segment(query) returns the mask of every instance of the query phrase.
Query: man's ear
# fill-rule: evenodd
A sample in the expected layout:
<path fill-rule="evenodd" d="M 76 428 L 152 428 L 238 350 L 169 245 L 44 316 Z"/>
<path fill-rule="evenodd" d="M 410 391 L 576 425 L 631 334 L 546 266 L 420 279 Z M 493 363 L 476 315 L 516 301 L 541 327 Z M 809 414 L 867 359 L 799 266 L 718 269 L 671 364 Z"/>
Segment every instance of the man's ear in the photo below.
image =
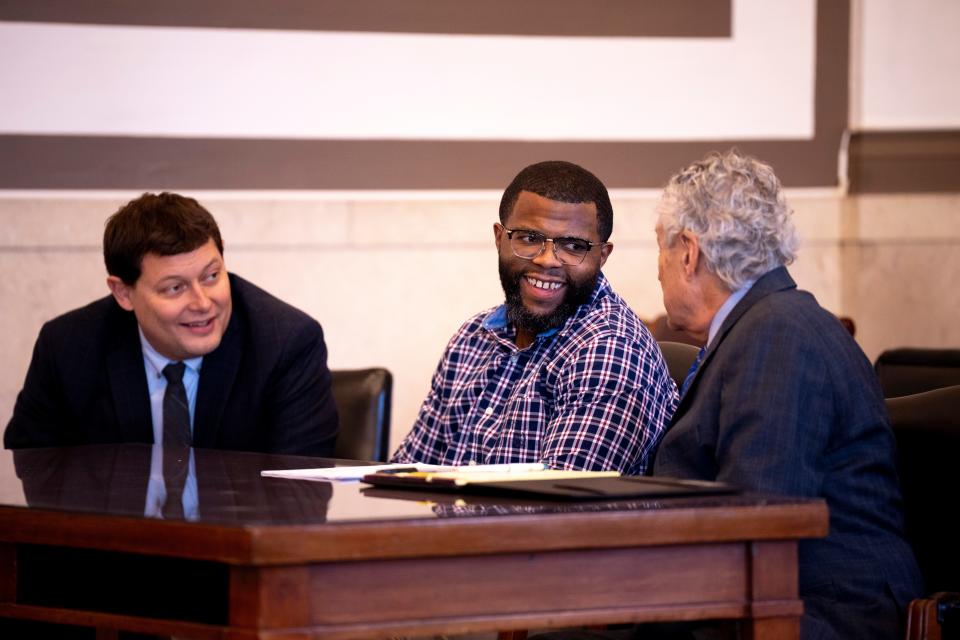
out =
<path fill-rule="evenodd" d="M 613 243 L 608 242 L 600 247 L 600 265 L 601 269 L 604 266 L 607 259 L 612 252 L 614 247 Z"/>
<path fill-rule="evenodd" d="M 114 298 L 123 309 L 129 311 L 133 311 L 133 304 L 131 300 L 131 291 L 133 287 L 124 283 L 118 276 L 108 276 L 106 282 Z"/>
<path fill-rule="evenodd" d="M 495 244 L 499 253 L 501 246 L 501 241 L 502 235 L 501 230 L 503 227 L 498 223 L 493 223 L 493 229 L 495 240 Z"/>
<path fill-rule="evenodd" d="M 679 236 L 679 240 L 683 249 L 682 260 L 685 275 L 691 277 L 696 273 L 699 263 L 700 250 L 699 247 L 699 241 L 696 235 L 689 230 L 684 229 Z"/>

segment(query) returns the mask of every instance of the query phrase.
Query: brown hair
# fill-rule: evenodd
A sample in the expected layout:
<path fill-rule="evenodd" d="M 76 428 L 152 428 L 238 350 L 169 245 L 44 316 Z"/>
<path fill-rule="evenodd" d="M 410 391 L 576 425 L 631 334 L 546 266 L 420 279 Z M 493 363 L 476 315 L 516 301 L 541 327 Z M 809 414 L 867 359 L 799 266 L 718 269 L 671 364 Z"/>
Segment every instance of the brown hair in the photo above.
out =
<path fill-rule="evenodd" d="M 149 253 L 165 256 L 193 251 L 213 239 L 219 251 L 223 255 L 223 244 L 219 229 L 212 215 L 194 199 L 172 193 L 164 192 L 159 194 L 146 193 L 123 206 L 107 220 L 104 234 L 103 247 L 104 259 L 108 273 L 119 278 L 128 285 L 134 285 L 141 275 L 142 258 Z"/>

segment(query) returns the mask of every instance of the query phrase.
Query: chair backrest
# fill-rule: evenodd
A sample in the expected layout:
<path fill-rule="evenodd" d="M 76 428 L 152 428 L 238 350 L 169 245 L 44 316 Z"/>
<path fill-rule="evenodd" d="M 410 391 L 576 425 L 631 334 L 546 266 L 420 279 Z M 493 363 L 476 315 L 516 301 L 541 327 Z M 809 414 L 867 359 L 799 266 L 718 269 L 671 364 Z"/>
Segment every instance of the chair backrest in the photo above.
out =
<path fill-rule="evenodd" d="M 659 345 L 664 357 L 671 377 L 679 389 L 683 382 L 691 366 L 696 359 L 699 352 L 699 348 L 689 344 L 669 341 L 658 341 Z"/>
<path fill-rule="evenodd" d="M 953 386 L 907 396 L 888 398 L 886 402 L 897 443 L 900 479 L 903 494 L 906 534 L 912 545 L 925 581 L 927 593 L 943 591 L 960 591 L 960 527 L 956 522 L 956 514 L 960 499 L 960 386 Z"/>
<path fill-rule="evenodd" d="M 340 431 L 334 451 L 334 457 L 347 459 L 385 462 L 389 454 L 390 415 L 392 395 L 392 376 L 389 370 L 381 367 L 355 370 L 332 370 L 332 391 L 339 415 Z"/>
<path fill-rule="evenodd" d="M 934 349 L 900 348 L 882 352 L 874 364 L 885 397 L 889 398 L 914 394 L 954 385 L 960 385 L 960 349 Z"/>

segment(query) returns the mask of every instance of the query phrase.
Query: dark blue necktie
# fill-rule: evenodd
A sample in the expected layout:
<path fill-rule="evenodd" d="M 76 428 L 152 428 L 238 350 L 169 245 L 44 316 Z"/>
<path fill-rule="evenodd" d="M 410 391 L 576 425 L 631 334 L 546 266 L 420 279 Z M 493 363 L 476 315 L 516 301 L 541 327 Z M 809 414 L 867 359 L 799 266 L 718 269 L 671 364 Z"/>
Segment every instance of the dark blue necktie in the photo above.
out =
<path fill-rule="evenodd" d="M 705 352 L 705 347 L 701 347 L 696 358 L 687 373 L 683 381 L 679 391 L 680 396 L 682 397 L 690 385 L 703 359 Z"/>
<path fill-rule="evenodd" d="M 163 401 L 163 472 L 167 496 L 161 511 L 166 519 L 182 519 L 184 514 L 182 505 L 183 493 L 189 469 L 189 456 L 192 437 L 191 433 L 188 401 L 182 379 L 186 364 L 180 362 L 168 364 L 162 372 L 168 382 Z"/>
<path fill-rule="evenodd" d="M 169 363 L 162 371 L 163 376 L 168 380 L 163 401 L 163 444 L 184 447 L 190 447 L 192 443 L 189 409 L 185 388 L 182 380 L 186 365 L 182 362 Z"/>

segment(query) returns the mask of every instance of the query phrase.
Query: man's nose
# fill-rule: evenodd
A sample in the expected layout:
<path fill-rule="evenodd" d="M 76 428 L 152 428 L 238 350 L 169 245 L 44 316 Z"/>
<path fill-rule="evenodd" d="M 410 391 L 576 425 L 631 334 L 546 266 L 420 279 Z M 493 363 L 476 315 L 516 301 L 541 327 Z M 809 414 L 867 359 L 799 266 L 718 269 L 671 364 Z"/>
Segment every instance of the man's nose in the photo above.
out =
<path fill-rule="evenodd" d="M 193 283 L 190 288 L 190 307 L 199 310 L 205 310 L 209 308 L 212 303 L 209 296 L 202 286 L 198 283 Z"/>
<path fill-rule="evenodd" d="M 544 267 L 556 267 L 564 265 L 558 258 L 556 252 L 556 246 L 552 239 L 545 239 L 543 247 L 539 255 L 535 257 L 532 261 L 537 264 Z"/>

